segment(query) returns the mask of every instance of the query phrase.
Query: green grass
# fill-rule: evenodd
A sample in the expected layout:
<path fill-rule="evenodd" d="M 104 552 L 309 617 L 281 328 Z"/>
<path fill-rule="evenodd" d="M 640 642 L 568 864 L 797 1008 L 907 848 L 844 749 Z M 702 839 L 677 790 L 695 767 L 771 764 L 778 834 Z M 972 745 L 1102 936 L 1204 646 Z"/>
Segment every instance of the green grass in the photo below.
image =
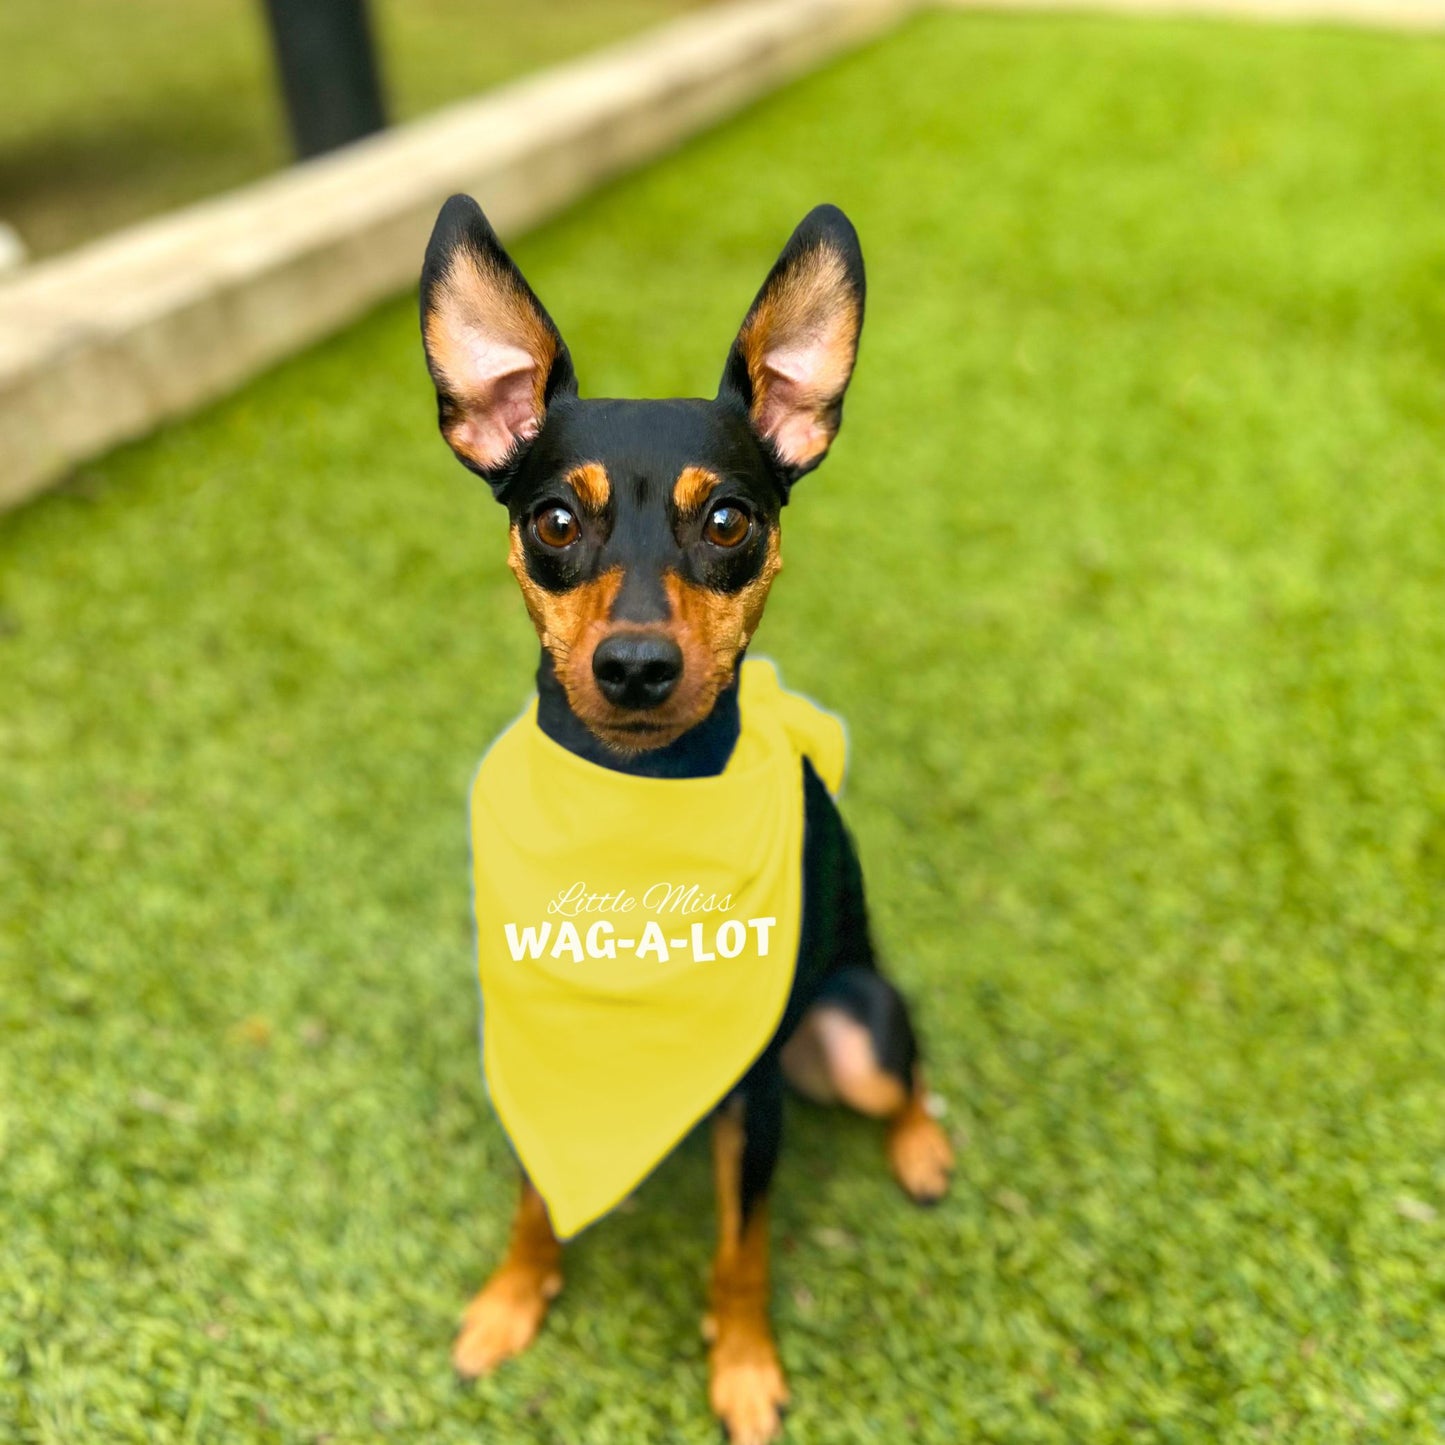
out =
<path fill-rule="evenodd" d="M 778 1183 L 776 1311 L 798 1442 L 1417 1442 L 1445 1430 L 1445 321 L 1445 45 L 1340 32 L 940 15 L 808 82 L 523 241 L 517 254 L 564 329 L 592 394 L 707 391 L 752 291 L 796 218 L 824 197 L 854 214 L 872 267 L 864 350 L 839 446 L 788 509 L 785 570 L 759 640 L 791 681 L 847 715 L 855 751 L 846 809 L 862 848 L 880 937 L 917 1009 L 963 1151 L 955 1194 L 936 1212 L 908 1208 L 885 1175 L 874 1125 L 796 1106 Z M 572 1248 L 568 1288 L 533 1354 L 474 1390 L 452 1381 L 446 1351 L 459 1308 L 502 1248 L 514 1181 L 477 1073 L 463 794 L 477 757 L 524 698 L 535 646 L 503 559 L 503 515 L 438 441 L 408 299 L 195 420 L 86 469 L 75 485 L 0 523 L 0 1028 L 0 1439 L 23 1441 L 713 1442 L 697 1328 L 712 1229 L 706 1145 L 694 1138 L 624 1212 Z"/>
<path fill-rule="evenodd" d="M 291 153 L 260 0 L 7 0 L 0 8 L 0 56 L 6 57 L 0 93 L 0 219 L 15 224 L 33 253 L 52 253 L 130 222 L 255 178 L 286 164 Z M 577 54 L 686 9 L 692 0 L 370 0 L 383 77 L 393 119 L 406 119 L 560 58 Z"/>

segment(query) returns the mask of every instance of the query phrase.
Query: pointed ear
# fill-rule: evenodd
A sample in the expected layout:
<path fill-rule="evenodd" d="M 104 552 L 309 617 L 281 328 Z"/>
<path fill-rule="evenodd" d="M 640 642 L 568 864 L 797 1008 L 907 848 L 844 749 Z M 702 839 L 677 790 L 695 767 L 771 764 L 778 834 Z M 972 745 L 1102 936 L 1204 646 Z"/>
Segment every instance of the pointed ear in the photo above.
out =
<path fill-rule="evenodd" d="M 476 201 L 458 194 L 443 205 L 428 245 L 421 280 L 421 321 L 428 368 L 436 386 L 440 429 L 460 460 L 499 490 L 510 478 L 545 419 L 546 410 L 556 396 L 576 393 L 577 385 L 569 354 L 555 326 L 501 244 Z"/>
<path fill-rule="evenodd" d="M 733 399 L 747 411 L 755 433 L 773 457 L 787 487 L 822 461 L 841 423 L 843 397 L 852 374 L 863 317 L 865 284 L 862 255 L 855 229 L 840 209 L 826 205 L 813 209 L 795 230 L 751 307 L 729 355 L 719 393 L 720 399 Z"/>

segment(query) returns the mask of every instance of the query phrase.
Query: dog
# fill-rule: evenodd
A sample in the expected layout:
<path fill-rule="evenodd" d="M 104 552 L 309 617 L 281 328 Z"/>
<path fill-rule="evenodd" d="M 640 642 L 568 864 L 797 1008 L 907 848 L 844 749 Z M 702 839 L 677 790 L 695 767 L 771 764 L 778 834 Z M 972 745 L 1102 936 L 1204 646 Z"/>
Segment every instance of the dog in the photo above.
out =
<path fill-rule="evenodd" d="M 443 436 L 461 462 L 485 481 L 509 513 L 509 563 L 541 641 L 534 726 L 554 745 L 595 768 L 637 779 L 695 779 L 722 776 L 740 738 L 739 668 L 780 565 L 780 514 L 798 481 L 822 462 L 838 430 L 861 332 L 866 281 L 856 230 L 837 207 L 817 206 L 795 229 L 745 316 L 713 399 L 583 400 L 569 352 L 556 327 L 471 197 L 453 196 L 441 210 L 425 255 L 420 294 L 423 339 Z M 758 1445 L 777 1437 L 788 1395 L 769 1319 L 768 1190 L 781 1145 L 784 1081 L 815 1103 L 839 1103 L 886 1122 L 886 1158 L 910 1199 L 933 1204 L 945 1194 L 954 1160 L 948 1137 L 928 1109 L 916 1035 L 903 997 L 881 972 L 869 932 L 860 862 L 833 798 L 807 756 L 793 774 L 802 796 L 801 917 L 782 1017 L 761 1050 L 711 1107 L 719 1230 L 704 1332 L 709 1342 L 710 1403 L 733 1445 Z M 467 1310 L 452 1361 L 464 1378 L 485 1374 L 530 1345 L 562 1283 L 562 1249 L 541 1193 L 525 1171 L 506 1256 Z"/>

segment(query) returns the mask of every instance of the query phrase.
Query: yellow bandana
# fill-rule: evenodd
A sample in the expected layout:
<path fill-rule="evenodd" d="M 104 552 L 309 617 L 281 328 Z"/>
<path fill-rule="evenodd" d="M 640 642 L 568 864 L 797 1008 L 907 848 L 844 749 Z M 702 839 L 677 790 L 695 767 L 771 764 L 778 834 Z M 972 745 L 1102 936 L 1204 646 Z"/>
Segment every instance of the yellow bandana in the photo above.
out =
<path fill-rule="evenodd" d="M 782 687 L 771 663 L 750 659 L 741 669 L 741 735 L 722 775 L 684 780 L 638 778 L 582 760 L 547 737 L 536 724 L 535 703 L 486 753 L 472 788 L 471 818 L 486 1082 L 497 1112 L 560 1237 L 570 1237 L 623 1199 L 743 1074 L 775 1032 L 791 989 L 800 931 L 803 806 L 801 758 L 806 754 L 831 792 L 841 786 L 846 742 L 840 721 Z"/>

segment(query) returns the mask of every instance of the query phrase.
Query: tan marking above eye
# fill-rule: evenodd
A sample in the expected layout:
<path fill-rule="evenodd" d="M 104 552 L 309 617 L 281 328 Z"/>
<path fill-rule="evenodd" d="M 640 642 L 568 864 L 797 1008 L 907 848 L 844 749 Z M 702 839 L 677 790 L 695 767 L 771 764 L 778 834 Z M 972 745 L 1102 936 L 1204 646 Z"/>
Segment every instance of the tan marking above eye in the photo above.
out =
<path fill-rule="evenodd" d="M 573 469 L 566 478 L 582 504 L 590 510 L 600 513 L 606 508 L 611 496 L 610 477 L 601 462 L 587 462 Z"/>
<path fill-rule="evenodd" d="M 721 478 L 708 468 L 698 465 L 689 465 L 683 469 L 674 483 L 673 500 L 679 515 L 688 516 L 700 510 L 716 487 L 721 486 Z"/>

